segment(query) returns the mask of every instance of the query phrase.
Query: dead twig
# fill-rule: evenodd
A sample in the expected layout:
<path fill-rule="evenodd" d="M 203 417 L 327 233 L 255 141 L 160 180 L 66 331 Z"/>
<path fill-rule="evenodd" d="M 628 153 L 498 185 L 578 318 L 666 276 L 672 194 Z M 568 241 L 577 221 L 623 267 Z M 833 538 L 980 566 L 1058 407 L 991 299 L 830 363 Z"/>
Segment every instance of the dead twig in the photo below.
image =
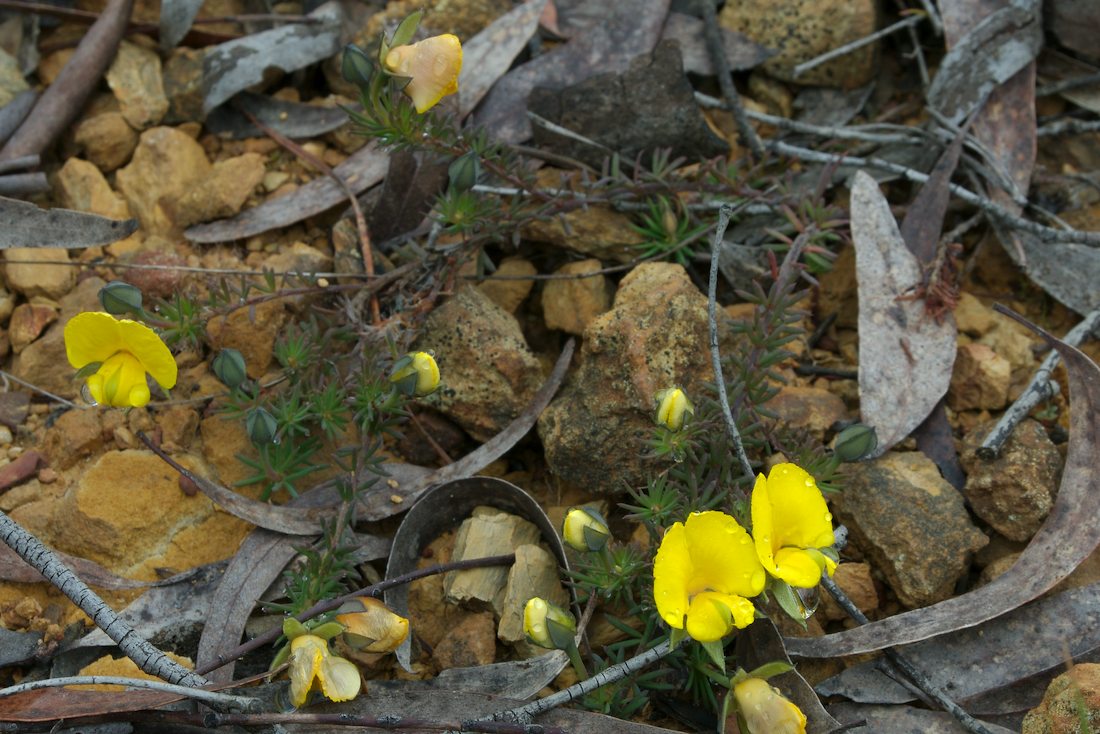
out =
<path fill-rule="evenodd" d="M 717 74 L 720 88 L 728 110 L 733 116 L 741 141 L 756 159 L 761 159 L 765 151 L 760 138 L 746 117 L 745 111 L 731 76 L 732 72 L 726 55 L 720 27 L 717 18 L 714 0 L 698 0 L 702 10 L 704 36 L 708 51 Z"/>
<path fill-rule="evenodd" d="M 375 275 L 370 239 L 364 214 L 355 193 L 341 177 L 329 166 L 317 157 L 290 139 L 263 123 L 241 104 L 237 103 L 236 108 L 255 126 L 282 146 L 335 181 L 344 192 L 353 210 L 356 223 L 364 269 L 368 277 Z M 371 293 L 371 323 L 381 323 L 380 305 L 376 294 Z"/>
<path fill-rule="evenodd" d="M 814 58 L 801 63 L 792 68 L 792 74 L 796 78 L 807 71 L 836 58 L 847 55 L 888 35 L 913 26 L 927 18 L 921 13 L 907 17 L 887 27 L 849 43 L 831 50 Z"/>
<path fill-rule="evenodd" d="M 35 154 L 41 155 L 76 119 L 114 57 L 127 25 L 134 0 L 109 0 L 100 18 L 91 26 L 78 45 L 72 57 L 52 84 L 42 94 L 27 117 L 0 151 L 0 161 Z"/>
<path fill-rule="evenodd" d="M 205 685 L 208 681 L 199 674 L 184 668 L 149 643 L 124 621 L 93 591 L 82 581 L 48 548 L 6 514 L 0 511 L 0 539 L 76 605 L 143 671 L 174 684 L 193 687 Z"/>
<path fill-rule="evenodd" d="M 1060 391 L 1059 384 L 1050 378 L 1060 361 L 1058 353 L 1052 350 L 1042 363 L 1020 396 L 1004 413 L 986 437 L 977 451 L 978 456 L 986 460 L 998 458 L 1002 446 L 1017 425 L 1025 419 L 1033 408 L 1043 401 L 1050 399 Z M 1090 335 L 1095 334 L 1100 326 L 1100 308 L 1091 312 L 1065 335 L 1062 340 L 1066 344 L 1076 347 Z"/>
<path fill-rule="evenodd" d="M 1100 232 L 1087 232 L 1060 230 L 1040 224 L 1016 215 L 987 198 L 956 184 L 948 184 L 949 190 L 961 200 L 979 208 L 989 215 L 1009 226 L 1031 234 L 1046 242 L 1073 243 L 1096 247 L 1100 246 Z M 880 170 L 898 175 L 912 182 L 923 183 L 928 181 L 929 175 L 908 167 L 880 159 L 822 153 L 779 141 L 771 141 L 768 146 L 777 153 L 802 160 L 833 165 L 839 165 Z"/>
<path fill-rule="evenodd" d="M 889 663 L 946 711 L 952 715 L 967 731 L 976 734 L 991 734 L 988 728 L 972 717 L 923 674 L 904 656 L 894 648 L 884 648 L 884 652 Z M 845 612 L 858 624 L 863 625 L 869 623 L 868 619 L 828 574 L 822 574 L 821 584 L 833 597 Z"/>
<path fill-rule="evenodd" d="M 151 690 L 176 695 L 202 702 L 226 711 L 258 711 L 259 702 L 254 698 L 223 693 L 197 688 L 177 685 L 155 680 L 130 678 L 119 676 L 86 675 L 53 678 L 23 683 L 0 690 L 0 697 L 7 696 L 38 689 L 76 685 L 119 685 L 133 688 Z"/>
<path fill-rule="evenodd" d="M 37 173 L 25 173 L 0 176 L 0 195 L 7 196 L 18 196 L 49 191 L 51 187 L 45 174 L 37 171 Z"/>

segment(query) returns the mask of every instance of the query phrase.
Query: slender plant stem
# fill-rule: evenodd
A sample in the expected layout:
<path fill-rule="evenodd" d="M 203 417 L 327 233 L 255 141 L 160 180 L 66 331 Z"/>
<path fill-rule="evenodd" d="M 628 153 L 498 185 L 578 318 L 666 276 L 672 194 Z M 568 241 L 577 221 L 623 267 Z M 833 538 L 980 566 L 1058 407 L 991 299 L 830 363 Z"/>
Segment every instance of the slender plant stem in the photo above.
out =
<path fill-rule="evenodd" d="M 725 421 L 726 429 L 745 477 L 751 482 L 754 476 L 754 472 L 746 452 L 730 406 L 721 361 L 718 339 L 717 314 L 717 284 L 719 251 L 734 208 L 724 205 L 719 211 L 719 217 L 712 243 L 708 291 L 708 314 L 709 336 L 712 366 L 714 372 L 718 394 L 718 399 Z"/>
<path fill-rule="evenodd" d="M 194 687 L 201 686 L 209 682 L 199 674 L 185 669 L 141 637 L 106 604 L 100 597 L 85 584 L 48 548 L 6 514 L 0 511 L 0 538 L 23 559 L 88 615 L 97 626 L 143 671 L 173 684 Z"/>
<path fill-rule="evenodd" d="M 1059 390 L 1059 385 L 1050 378 L 1060 361 L 1058 353 L 1052 350 L 1042 363 L 1019 398 L 1001 417 L 978 449 L 978 455 L 987 461 L 997 457 L 1003 444 L 1018 424 L 1023 421 L 1034 407 L 1044 400 L 1051 399 Z M 1077 346 L 1091 334 L 1095 334 L 1100 327 L 1100 308 L 1091 312 L 1064 336 L 1063 341 L 1072 346 Z"/>
<path fill-rule="evenodd" d="M 667 640 L 640 654 L 597 673 L 591 677 L 559 692 L 520 707 L 496 713 L 486 718 L 496 721 L 528 722 L 536 715 L 573 701 L 600 687 L 616 682 L 666 656 L 676 648 Z"/>
<path fill-rule="evenodd" d="M 733 116 L 741 141 L 758 161 L 764 157 L 765 150 L 760 138 L 752 126 L 747 117 L 739 95 L 731 77 L 731 71 L 721 35 L 721 28 L 718 22 L 714 0 L 699 0 L 703 15 L 704 38 L 718 77 L 719 85 L 727 108 Z"/>
<path fill-rule="evenodd" d="M 822 64 L 853 52 L 883 37 L 912 26 L 924 20 L 926 16 L 920 14 L 905 18 L 887 27 L 849 43 L 831 50 L 814 58 L 808 60 L 793 67 L 792 74 L 796 78 L 802 74 Z"/>
<path fill-rule="evenodd" d="M 940 687 L 933 683 L 910 661 L 894 648 L 885 648 L 884 652 L 888 661 L 903 675 L 911 681 L 946 711 L 952 715 L 967 731 L 976 734 L 991 734 L 988 728 L 971 716 L 956 703 L 947 696 Z M 823 574 L 821 583 L 848 615 L 860 625 L 868 624 L 869 620 L 828 574 Z"/>

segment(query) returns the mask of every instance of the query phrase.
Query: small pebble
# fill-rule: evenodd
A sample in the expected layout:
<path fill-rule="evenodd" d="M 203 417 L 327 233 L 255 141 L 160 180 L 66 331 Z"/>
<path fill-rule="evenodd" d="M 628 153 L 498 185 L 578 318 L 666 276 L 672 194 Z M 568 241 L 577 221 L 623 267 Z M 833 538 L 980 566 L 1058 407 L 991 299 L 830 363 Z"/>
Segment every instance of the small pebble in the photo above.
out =
<path fill-rule="evenodd" d="M 10 460 L 16 458 L 24 452 L 24 448 L 20 446 L 10 446 L 7 451 L 7 455 Z"/>
<path fill-rule="evenodd" d="M 9 427 L 0 424 L 0 444 L 10 444 L 13 439 L 12 433 Z"/>
<path fill-rule="evenodd" d="M 45 484 L 51 484 L 58 479 L 58 474 L 56 470 L 49 467 L 45 467 L 39 471 L 37 477 L 40 483 Z"/>

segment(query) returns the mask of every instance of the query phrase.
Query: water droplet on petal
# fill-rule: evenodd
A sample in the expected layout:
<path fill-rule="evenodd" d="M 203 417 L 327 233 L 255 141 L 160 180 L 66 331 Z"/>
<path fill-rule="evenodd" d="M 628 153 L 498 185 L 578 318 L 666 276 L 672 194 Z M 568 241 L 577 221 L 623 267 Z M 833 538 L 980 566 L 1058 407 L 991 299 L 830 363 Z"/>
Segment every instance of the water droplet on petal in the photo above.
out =
<path fill-rule="evenodd" d="M 93 397 L 90 389 L 86 382 L 81 387 L 81 396 L 86 403 L 91 406 L 95 406 L 99 404 L 97 402 Z"/>
<path fill-rule="evenodd" d="M 832 517 L 831 513 L 827 512 L 826 512 L 824 516 L 824 521 L 827 523 L 831 522 L 832 518 Z"/>
<path fill-rule="evenodd" d="M 815 486 L 814 480 L 811 478 L 807 478 L 803 481 L 807 487 L 811 487 Z"/>
<path fill-rule="evenodd" d="M 803 619 L 807 619 L 813 615 L 820 603 L 821 598 L 819 585 L 811 588 L 795 588 L 800 604 L 799 604 Z"/>

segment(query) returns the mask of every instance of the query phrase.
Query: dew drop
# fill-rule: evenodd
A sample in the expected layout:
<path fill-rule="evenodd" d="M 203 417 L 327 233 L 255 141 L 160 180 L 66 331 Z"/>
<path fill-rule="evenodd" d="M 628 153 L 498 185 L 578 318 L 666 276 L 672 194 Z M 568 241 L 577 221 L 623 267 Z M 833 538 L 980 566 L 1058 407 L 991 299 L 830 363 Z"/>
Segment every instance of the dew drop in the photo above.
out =
<path fill-rule="evenodd" d="M 829 522 L 831 522 L 832 518 L 832 517 L 831 513 L 827 512 L 824 515 L 824 521 L 828 523 Z"/>
<path fill-rule="evenodd" d="M 97 401 L 93 397 L 91 393 L 90 389 L 87 383 L 84 383 L 81 388 L 81 396 L 86 403 L 90 406 L 94 406 L 98 405 Z"/>
<path fill-rule="evenodd" d="M 814 487 L 815 485 L 814 480 L 811 478 L 807 478 L 804 480 L 805 486 L 810 487 Z"/>
<path fill-rule="evenodd" d="M 821 598 L 819 585 L 811 588 L 795 588 L 799 601 L 800 610 L 804 619 L 807 619 L 813 615 L 820 603 Z"/>

